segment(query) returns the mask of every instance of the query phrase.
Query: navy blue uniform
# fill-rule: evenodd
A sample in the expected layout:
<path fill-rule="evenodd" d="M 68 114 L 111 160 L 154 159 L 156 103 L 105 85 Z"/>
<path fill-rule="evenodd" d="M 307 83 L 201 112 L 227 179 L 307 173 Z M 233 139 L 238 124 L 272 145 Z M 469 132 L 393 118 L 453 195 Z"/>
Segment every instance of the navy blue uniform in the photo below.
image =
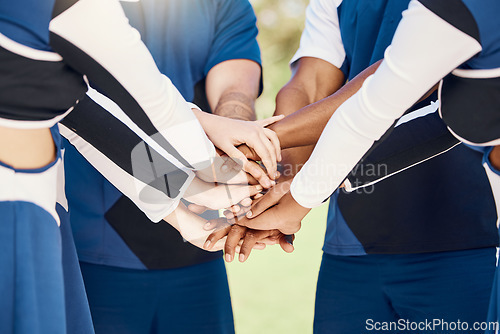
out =
<path fill-rule="evenodd" d="M 142 181 L 131 174 L 129 146 L 112 147 L 112 140 L 120 139 L 121 143 L 140 142 L 144 138 L 165 130 L 164 126 L 171 120 L 170 126 L 192 124 L 189 135 L 198 134 L 198 141 L 185 141 L 184 147 L 173 147 L 165 136 L 160 135 L 155 137 L 159 146 L 171 153 L 169 158 L 162 158 L 170 168 L 160 179 L 171 181 L 160 207 L 139 201 L 136 189 L 129 189 L 128 195 L 137 200 L 145 212 L 155 219 L 162 219 L 176 207 L 193 174 L 194 167 L 210 160 L 215 151 L 192 112 L 190 107 L 167 78 L 159 72 L 146 48 L 129 25 L 117 1 L 74 0 L 1 2 L 0 8 L 0 126 L 18 129 L 51 129 L 57 152 L 56 160 L 45 167 L 33 170 L 19 170 L 4 164 L 0 166 L 1 179 L 0 198 L 3 219 L 0 234 L 3 252 L 0 262 L 0 289 L 4 294 L 1 304 L 0 332 L 5 333 L 92 333 L 93 329 L 67 220 L 59 131 L 54 125 L 73 110 L 72 116 L 65 117 L 63 129 L 72 142 L 87 153 L 87 158 L 101 167 L 101 172 L 122 177 L 114 180 L 118 185 L 129 184 L 130 179 Z M 142 132 L 138 135 L 119 121 L 112 130 L 108 127 L 103 130 L 99 119 L 115 119 L 101 110 L 83 115 L 79 110 L 85 100 L 86 85 L 82 73 L 102 88 Z M 202 152 L 194 161 L 191 154 L 197 151 Z"/>
<path fill-rule="evenodd" d="M 331 198 L 323 260 L 318 283 L 315 320 L 315 333 L 363 333 L 368 331 L 366 320 L 393 321 L 404 319 L 419 321 L 429 318 L 441 318 L 447 321 L 461 320 L 471 322 L 485 320 L 495 261 L 495 247 L 498 242 L 496 226 L 497 215 L 491 188 L 482 165 L 482 155 L 461 144 L 452 136 L 434 108 L 434 112 L 420 112 L 428 100 L 408 109 L 405 115 L 360 162 L 347 179 L 353 192 L 338 191 Z M 346 78 L 351 79 L 368 66 L 383 58 L 409 1 L 346 1 L 323 1 L 322 5 L 334 7 L 326 15 L 337 17 L 344 57 L 334 64 L 342 70 Z M 305 49 L 298 52 L 301 56 L 315 56 L 315 51 Z M 459 299 L 468 301 L 466 306 L 455 299 L 459 294 L 463 294 Z M 449 275 L 454 276 L 454 284 L 450 287 Z M 339 34 L 335 29 L 323 33 Z M 405 160 L 406 166 L 398 165 Z"/>
<path fill-rule="evenodd" d="M 230 333 L 234 331 L 229 293 L 221 252 L 211 253 L 202 250 L 184 241 L 177 231 L 166 223 L 153 224 L 131 201 L 105 179 L 72 147 L 68 147 L 65 161 L 67 168 L 66 188 L 71 214 L 71 221 L 97 333 L 135 333 L 148 332 L 151 326 L 177 332 L 180 327 L 183 333 Z M 247 59 L 260 63 L 260 52 L 256 39 L 255 16 L 248 1 L 167 1 L 146 0 L 139 2 L 121 3 L 132 25 L 137 28 L 160 70 L 170 78 L 186 100 L 192 101 L 204 110 L 210 110 L 205 94 L 205 78 L 210 69 L 223 61 L 233 59 Z M 172 314 L 175 309 L 189 312 L 181 316 Z M 211 212 L 204 218 L 214 218 L 218 213 Z M 114 284 L 118 278 L 123 284 Z M 197 309 L 203 304 L 203 312 Z M 130 301 L 124 304 L 123 297 Z M 152 291 L 162 291 L 158 295 Z"/>

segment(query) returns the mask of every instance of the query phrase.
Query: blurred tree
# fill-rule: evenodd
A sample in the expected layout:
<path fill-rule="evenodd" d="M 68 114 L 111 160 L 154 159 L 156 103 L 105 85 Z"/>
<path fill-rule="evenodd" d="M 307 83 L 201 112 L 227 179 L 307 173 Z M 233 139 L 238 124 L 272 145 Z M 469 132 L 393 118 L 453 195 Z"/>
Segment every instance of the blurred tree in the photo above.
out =
<path fill-rule="evenodd" d="M 257 113 L 259 118 L 270 117 L 274 111 L 275 105 L 275 97 L 280 88 L 287 82 L 290 77 L 290 72 L 288 64 L 289 61 L 298 47 L 301 33 L 304 27 L 305 9 L 310 0 L 250 0 L 256 12 L 259 31 L 258 41 L 261 47 L 264 72 L 264 92 L 257 102 Z"/>

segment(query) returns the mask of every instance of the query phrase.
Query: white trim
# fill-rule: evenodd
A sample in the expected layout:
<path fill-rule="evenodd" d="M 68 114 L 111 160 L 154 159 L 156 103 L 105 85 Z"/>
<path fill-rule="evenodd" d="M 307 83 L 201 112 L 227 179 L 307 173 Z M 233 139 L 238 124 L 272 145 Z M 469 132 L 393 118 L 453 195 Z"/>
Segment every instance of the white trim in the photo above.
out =
<path fill-rule="evenodd" d="M 163 193 L 151 187 L 127 173 L 92 145 L 63 125 L 59 123 L 59 128 L 60 132 L 85 158 L 95 168 L 122 193 L 132 200 L 153 222 L 158 222 L 175 210 L 182 196 L 194 177 L 194 172 L 187 170 L 183 170 L 188 173 L 188 178 L 180 190 L 178 198 L 172 199 Z M 141 193 L 148 187 L 148 195 L 154 195 L 157 203 L 146 202 L 141 199 Z"/>
<path fill-rule="evenodd" d="M 151 136 L 153 137 L 147 135 L 137 124 L 133 122 L 117 104 L 106 96 L 89 86 L 87 92 L 87 96 L 128 127 L 133 132 L 138 135 L 141 139 L 176 167 L 180 169 L 186 170 L 187 168 L 161 146 L 153 139 L 160 135 L 158 134 Z M 191 104 L 192 106 L 196 106 L 195 104 Z"/>
<path fill-rule="evenodd" d="M 447 127 L 450 132 L 454 136 L 461 141 L 466 144 L 474 146 L 495 146 L 500 145 L 500 138 L 484 143 L 475 143 L 467 140 L 463 138 L 456 133 L 448 126 Z M 439 83 L 438 92 L 438 100 L 441 101 L 441 97 L 442 91 L 443 80 Z M 438 112 L 440 117 L 443 118 L 442 116 L 441 103 L 438 109 L 438 110 Z"/>
<path fill-rule="evenodd" d="M 495 146 L 500 145 L 500 138 L 488 142 L 482 143 L 475 143 L 467 140 L 461 137 L 457 134 L 449 127 L 448 126 L 448 130 L 458 139 L 466 144 L 474 146 Z"/>
<path fill-rule="evenodd" d="M 36 205 L 50 214 L 54 219 L 59 227 L 60 221 L 56 209 L 58 174 L 62 162 L 59 158 L 50 168 L 38 173 L 29 171 L 25 172 L 19 171 L 0 165 L 0 180 L 2 180 L 2 185 L 0 188 L 0 201 L 3 202 L 7 201 L 11 202 L 16 201 L 30 202 Z"/>
<path fill-rule="evenodd" d="M 499 175 L 494 172 L 489 168 L 488 164 L 484 163 L 483 166 L 485 169 L 487 176 L 489 180 L 496 206 L 497 216 L 497 227 L 499 226 L 500 218 L 500 175 Z"/>
<path fill-rule="evenodd" d="M 45 120 L 15 120 L 3 118 L 0 118 L 0 126 L 9 128 L 22 129 L 36 129 L 49 128 L 55 125 L 70 113 L 75 107 L 72 107 L 66 111 L 66 112 L 51 119 Z"/>
<path fill-rule="evenodd" d="M 345 184 L 345 189 L 347 192 L 351 192 L 361 188 L 364 188 L 375 184 L 408 169 L 418 165 L 429 160 L 449 151 L 457 146 L 461 144 L 462 143 L 456 143 L 456 144 L 449 148 L 432 156 L 401 169 L 385 176 L 381 178 L 360 186 L 359 187 L 355 187 L 353 188 L 351 183 L 346 179 L 347 180 L 343 183 Z"/>
<path fill-rule="evenodd" d="M 38 50 L 19 43 L 15 41 L 0 33 L 0 46 L 11 52 L 30 59 L 44 61 L 59 62 L 64 59 L 58 54 L 54 52 Z"/>
<path fill-rule="evenodd" d="M 481 79 L 496 78 L 500 77 L 500 68 L 496 68 L 492 69 L 456 69 L 451 73 L 454 75 L 459 77 L 466 78 Z"/>
<path fill-rule="evenodd" d="M 336 0 L 311 0 L 306 10 L 306 16 L 305 27 L 301 36 L 299 48 L 293 56 L 289 63 L 291 65 L 302 57 L 311 57 L 321 59 L 340 69 L 345 59 L 346 55 L 342 41 L 338 13 L 337 9 L 342 1 Z"/>
<path fill-rule="evenodd" d="M 59 164 L 58 168 L 57 179 L 57 195 L 56 202 L 62 206 L 65 210 L 67 212 L 69 212 L 69 207 L 65 192 L 65 177 L 64 160 L 65 150 L 63 147 L 61 150 L 61 159 L 63 163 Z"/>
<path fill-rule="evenodd" d="M 193 112 L 179 92 L 168 78 L 160 73 L 151 55 L 141 39 L 139 32 L 131 27 L 118 1 L 86 0 L 80 0 L 51 21 L 48 29 L 62 38 L 68 43 L 72 44 L 99 64 L 125 89 L 138 104 L 154 126 L 188 163 L 196 169 L 202 169 L 210 165 L 215 157 L 215 148 L 208 138 Z M 171 131 L 182 127 L 182 131 Z"/>
<path fill-rule="evenodd" d="M 398 121 L 395 126 L 396 127 L 397 127 L 403 124 L 418 118 L 426 116 L 433 113 L 437 111 L 439 107 L 439 103 L 437 100 L 436 102 L 432 102 L 428 105 L 424 107 L 407 114 L 403 115 Z"/>

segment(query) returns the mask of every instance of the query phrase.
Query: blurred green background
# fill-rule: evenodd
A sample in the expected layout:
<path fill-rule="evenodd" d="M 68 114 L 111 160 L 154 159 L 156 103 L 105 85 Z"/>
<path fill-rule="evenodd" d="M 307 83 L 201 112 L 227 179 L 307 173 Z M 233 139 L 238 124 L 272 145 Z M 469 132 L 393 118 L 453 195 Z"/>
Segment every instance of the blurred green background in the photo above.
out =
<path fill-rule="evenodd" d="M 303 226 L 297 235 L 294 243 L 295 251 L 291 254 L 284 253 L 279 246 L 273 246 L 261 251 L 254 251 L 248 260 L 242 264 L 236 261 L 227 265 L 236 329 L 236 334 L 305 334 L 312 333 L 312 328 L 316 283 L 322 252 L 321 253 L 326 224 L 327 204 L 310 212 L 303 222 Z M 264 74 L 264 92 L 257 102 L 257 112 L 259 118 L 269 117 L 274 113 L 276 92 L 290 79 L 289 61 L 298 47 L 301 33 L 304 26 L 305 10 L 309 0 L 251 0 L 258 18 L 259 34 L 258 38 L 262 53 Z"/>

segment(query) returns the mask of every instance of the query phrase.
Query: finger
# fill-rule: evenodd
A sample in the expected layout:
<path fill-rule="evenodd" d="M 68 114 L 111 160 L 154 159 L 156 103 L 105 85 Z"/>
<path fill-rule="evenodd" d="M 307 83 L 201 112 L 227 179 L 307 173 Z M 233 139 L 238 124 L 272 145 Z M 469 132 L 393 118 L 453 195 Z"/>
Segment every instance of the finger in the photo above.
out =
<path fill-rule="evenodd" d="M 248 206 L 243 206 L 240 211 L 236 212 L 233 212 L 229 210 L 224 211 L 224 217 L 229 220 L 229 219 L 233 219 L 233 220 L 238 218 L 243 217 L 247 214 L 248 211 L 250 211 L 250 207 Z"/>
<path fill-rule="evenodd" d="M 253 150 L 245 144 L 242 144 L 237 147 L 247 158 L 255 161 L 259 160 L 259 158 L 256 154 L 254 150 Z"/>
<path fill-rule="evenodd" d="M 276 175 L 277 169 L 277 165 L 278 153 L 275 148 L 273 144 L 267 137 L 264 133 L 260 133 L 259 136 L 266 149 L 269 154 L 269 157 L 265 158 L 262 159 L 262 162 L 266 168 L 268 174 L 270 178 L 274 180 Z"/>
<path fill-rule="evenodd" d="M 251 200 L 253 199 L 248 198 L 243 200 L 239 203 L 241 205 L 239 206 L 246 207 L 250 207 L 253 201 Z M 254 196 L 256 196 L 261 193 L 259 191 L 259 193 Z"/>
<path fill-rule="evenodd" d="M 268 176 L 269 174 L 273 180 L 276 170 L 276 155 L 274 151 L 274 148 L 270 142 L 264 134 L 259 133 L 259 134 L 252 142 L 246 143 L 255 150 L 260 159 L 266 168 Z"/>
<path fill-rule="evenodd" d="M 226 238 L 227 237 L 222 237 L 224 238 L 219 239 L 208 251 L 214 252 L 223 250 L 225 244 Z"/>
<path fill-rule="evenodd" d="M 256 244 L 258 242 L 260 233 L 258 232 L 266 232 L 268 231 L 263 231 L 247 230 L 247 231 L 243 240 L 243 242 L 240 248 L 239 255 L 239 261 L 244 263 L 249 256 L 252 250 Z"/>
<path fill-rule="evenodd" d="M 241 211 L 241 207 L 238 205 L 234 205 L 229 208 L 232 213 L 236 214 Z M 248 197 L 247 199 L 249 199 Z"/>
<path fill-rule="evenodd" d="M 246 217 L 251 218 L 256 217 L 258 216 L 271 207 L 277 204 L 281 198 L 280 194 L 275 192 L 276 191 L 270 190 L 272 191 L 267 192 L 263 197 L 257 200 L 254 200 L 251 209 L 247 212 Z"/>
<path fill-rule="evenodd" d="M 220 228 L 226 225 L 229 225 L 226 219 L 222 218 L 217 218 L 209 221 L 203 226 L 204 230 L 208 231 L 212 230 L 216 228 Z"/>
<path fill-rule="evenodd" d="M 256 180 L 265 188 L 267 189 L 273 186 L 273 182 L 266 174 L 260 166 L 256 162 L 252 161 L 248 161 L 243 164 L 243 170 Z"/>
<path fill-rule="evenodd" d="M 257 242 L 254 246 L 253 249 L 258 250 L 263 250 L 268 246 L 264 243 Z"/>
<path fill-rule="evenodd" d="M 226 237 L 228 233 L 229 233 L 231 229 L 231 225 L 226 226 L 221 229 L 217 230 L 216 230 L 208 236 L 203 247 L 204 249 L 209 250 L 213 248 L 217 243 L 220 240 Z"/>
<path fill-rule="evenodd" d="M 223 173 L 226 173 L 231 170 L 240 171 L 242 166 L 239 164 L 234 160 L 226 156 L 222 156 L 223 162 L 220 168 Z"/>
<path fill-rule="evenodd" d="M 187 209 L 194 213 L 199 215 L 206 211 L 208 209 L 207 207 L 195 204 L 189 204 Z"/>
<path fill-rule="evenodd" d="M 283 233 L 279 240 L 280 245 L 283 250 L 288 253 L 292 253 L 294 250 L 293 241 L 295 237 L 294 235 L 285 235 Z"/>
<path fill-rule="evenodd" d="M 277 153 L 277 160 L 280 161 L 282 160 L 281 152 L 281 148 L 279 139 L 276 133 L 273 131 L 269 129 L 264 129 L 264 133 L 274 146 Z"/>
<path fill-rule="evenodd" d="M 246 199 L 250 199 L 250 198 L 263 190 L 263 188 L 260 184 L 258 185 L 247 185 L 249 186 L 241 185 L 225 185 L 226 189 L 229 194 L 229 198 L 230 202 L 229 205 L 234 208 L 239 207 L 237 204 Z"/>
<path fill-rule="evenodd" d="M 224 152 L 237 164 L 243 167 L 248 160 L 244 154 L 242 152 L 232 145 L 228 145 L 224 147 Z"/>
<path fill-rule="evenodd" d="M 277 219 L 275 212 L 274 213 L 275 208 L 270 208 L 270 209 L 255 217 L 256 218 L 248 219 L 246 216 L 237 218 L 234 220 L 236 224 L 248 227 L 253 229 L 260 230 L 272 230 L 281 228 L 281 224 L 282 222 Z"/>
<path fill-rule="evenodd" d="M 284 118 L 286 116 L 284 115 L 276 115 L 278 116 L 273 116 L 265 119 L 256 121 L 256 123 L 262 126 L 262 127 L 266 127 Z"/>
<path fill-rule="evenodd" d="M 254 246 L 253 250 L 264 250 L 267 246 L 266 244 L 259 242 L 257 242 Z M 241 245 L 238 245 L 235 250 L 238 255 L 241 251 Z"/>
<path fill-rule="evenodd" d="M 224 247 L 225 253 L 225 258 L 226 262 L 231 262 L 234 258 L 235 253 L 235 249 L 238 245 L 239 241 L 245 236 L 247 230 L 245 227 L 237 225 L 232 225 L 230 230 L 227 236 L 226 242 Z"/>
<path fill-rule="evenodd" d="M 245 216 L 246 214 L 250 209 L 250 207 L 241 207 L 241 210 L 237 212 L 231 211 L 233 210 L 227 210 L 223 212 L 224 216 L 229 220 L 227 221 L 236 219 L 236 218 Z"/>
<path fill-rule="evenodd" d="M 259 193 L 257 194 L 252 198 L 255 200 L 256 200 L 263 197 L 265 195 L 263 193 Z"/>

